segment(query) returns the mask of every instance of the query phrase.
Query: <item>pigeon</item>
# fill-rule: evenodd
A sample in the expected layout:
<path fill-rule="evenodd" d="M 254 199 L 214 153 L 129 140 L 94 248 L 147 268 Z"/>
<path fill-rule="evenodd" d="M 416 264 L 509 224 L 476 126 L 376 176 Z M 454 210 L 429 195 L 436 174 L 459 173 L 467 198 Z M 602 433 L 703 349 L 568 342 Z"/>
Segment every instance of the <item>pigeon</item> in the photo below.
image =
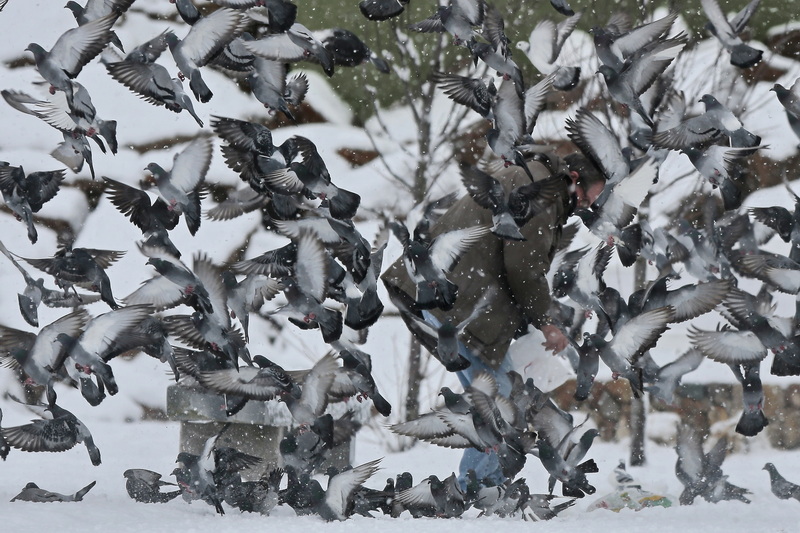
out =
<path fill-rule="evenodd" d="M 63 333 L 73 336 L 78 336 L 90 319 L 88 313 L 83 309 L 79 309 L 43 327 L 38 334 L 31 333 L 0 325 L 0 332 L 2 336 L 0 342 L 0 352 L 3 366 L 21 369 L 26 377 L 26 382 L 32 382 L 43 386 L 47 385 L 56 377 L 55 370 L 62 346 L 56 343 L 57 336 Z"/>
<path fill-rule="evenodd" d="M 754 66 L 761 60 L 763 52 L 744 43 L 739 36 L 753 13 L 760 0 L 752 0 L 745 10 L 732 21 L 729 21 L 724 14 L 718 0 L 701 0 L 701 6 L 710 24 L 710 31 L 719 41 L 722 46 L 730 53 L 730 64 L 745 69 Z"/>
<path fill-rule="evenodd" d="M 297 122 L 289 106 L 298 107 L 304 100 L 308 90 L 308 81 L 305 75 L 301 73 L 292 77 L 292 79 L 287 81 L 287 74 L 288 68 L 286 64 L 280 61 L 255 57 L 253 64 L 253 68 L 247 77 L 251 92 L 269 111 L 281 111 L 292 121 Z"/>
<path fill-rule="evenodd" d="M 248 366 L 231 369 L 205 370 L 198 374 L 198 381 L 204 386 L 219 393 L 233 395 L 254 400 L 267 401 L 286 394 L 295 394 L 299 396 L 300 390 L 283 368 L 261 355 L 255 355 L 252 360 L 258 367 Z"/>
<path fill-rule="evenodd" d="M 446 311 L 452 308 L 455 302 L 458 287 L 447 279 L 447 273 L 453 268 L 468 249 L 490 230 L 486 226 L 475 226 L 446 232 L 429 241 L 418 237 L 416 231 L 413 239 L 404 225 L 395 221 L 389 226 L 403 246 L 404 252 L 404 262 L 410 276 L 416 285 L 415 305 L 421 309 L 439 308 Z"/>
<path fill-rule="evenodd" d="M 800 501 L 800 485 L 795 484 L 785 479 L 777 470 L 774 464 L 767 462 L 762 469 L 768 471 L 770 478 L 771 492 L 780 499 L 795 499 Z"/>
<path fill-rule="evenodd" d="M 328 484 L 324 497 L 316 507 L 316 511 L 325 521 L 344 520 L 348 517 L 351 498 L 355 490 L 359 487 L 378 470 L 381 459 L 377 459 L 336 474 L 329 477 Z"/>
<path fill-rule="evenodd" d="M 176 486 L 175 484 L 161 480 L 161 474 L 150 470 L 138 468 L 124 470 L 123 475 L 126 479 L 126 489 L 130 497 L 135 500 L 142 503 L 166 503 L 181 494 L 181 490 L 176 490 L 168 492 L 161 492 L 161 487 L 170 486 Z"/>
<path fill-rule="evenodd" d="M 800 198 L 791 191 L 787 185 L 787 190 L 795 202 L 795 207 L 794 212 L 780 206 L 762 207 L 753 207 L 748 210 L 755 220 L 767 226 L 777 232 L 779 237 L 785 242 L 791 243 L 792 247 L 788 256 L 791 260 L 796 262 L 800 261 Z"/>
<path fill-rule="evenodd" d="M 107 195 L 112 204 L 136 226 L 142 231 L 146 246 L 163 248 L 167 252 L 179 259 L 181 253 L 170 239 L 168 232 L 176 227 L 179 221 L 179 213 L 173 209 L 160 197 L 152 200 L 146 192 L 107 177 L 103 176 Z"/>
<path fill-rule="evenodd" d="M 316 197 L 326 201 L 332 217 L 339 220 L 348 220 L 355 216 L 361 199 L 358 194 L 342 189 L 333 184 L 329 173 L 314 144 L 305 137 L 294 136 L 294 144 L 303 158 L 302 162 L 292 162 L 288 167 L 268 174 L 263 178 L 276 190 L 287 194 L 304 193 L 309 192 L 311 197 Z"/>
<path fill-rule="evenodd" d="M 190 269 L 176 257 L 165 252 L 156 247 L 139 246 L 143 253 L 149 257 L 146 263 L 153 266 L 160 275 L 144 282 L 139 288 L 124 299 L 127 304 L 151 304 L 157 309 L 165 309 L 183 303 L 190 305 L 198 311 L 210 315 L 215 312 L 209 291 L 197 273 L 208 263 L 207 256 L 200 254 L 194 255 L 194 271 Z M 222 314 L 228 315 L 224 308 Z"/>
<path fill-rule="evenodd" d="M 334 70 L 334 63 L 333 56 L 313 34 L 310 30 L 296 21 L 286 32 L 268 35 L 260 39 L 244 42 L 244 47 L 257 56 L 284 63 L 312 59 L 320 64 L 327 75 L 332 77 Z"/>
<path fill-rule="evenodd" d="M 392 409 L 391 405 L 380 393 L 371 372 L 372 368 L 371 357 L 354 346 L 349 346 L 339 340 L 330 344 L 337 349 L 350 384 L 356 392 L 356 398 L 360 401 L 365 397 L 370 398 L 376 410 L 383 416 L 389 416 Z"/>
<path fill-rule="evenodd" d="M 77 1 L 69 0 L 64 7 L 70 10 L 80 26 L 108 15 L 116 13 L 118 16 L 126 12 L 135 0 L 88 0 L 85 6 L 81 6 Z M 124 51 L 123 46 L 118 36 L 112 30 L 112 37 L 110 41 L 121 50 Z"/>
<path fill-rule="evenodd" d="M 359 8 L 362 14 L 368 19 L 374 21 L 380 21 L 395 17 L 403 13 L 410 0 L 362 0 L 359 4 Z"/>
<path fill-rule="evenodd" d="M 60 36 L 48 52 L 40 44 L 32 43 L 25 49 L 33 54 L 37 69 L 40 74 L 50 85 L 50 93 L 54 94 L 56 90 L 65 92 L 70 109 L 74 107 L 72 79 L 78 76 L 84 66 L 102 51 L 113 37 L 111 28 L 119 16 L 115 11 L 81 26 L 69 30 Z"/>
<path fill-rule="evenodd" d="M 50 289 L 44 286 L 43 278 L 34 279 L 19 263 L 0 240 L 0 253 L 4 254 L 21 273 L 25 281 L 26 286 L 22 293 L 17 295 L 20 312 L 25 321 L 32 326 L 39 327 L 38 308 L 43 303 L 48 307 L 54 308 L 58 307 L 73 308 L 100 300 L 100 295 L 82 294 L 78 295 L 69 293 L 65 294 L 64 291 Z"/>
<path fill-rule="evenodd" d="M 660 147 L 678 150 L 696 148 L 701 143 L 713 139 L 722 134 L 726 135 L 730 139 L 732 148 L 757 148 L 760 144 L 761 138 L 745 129 L 740 120 L 711 94 L 704 94 L 699 101 L 705 105 L 705 113 L 682 121 L 678 126 L 668 129 L 659 131 L 653 135 L 653 143 Z"/>
<path fill-rule="evenodd" d="M 728 295 L 733 285 L 733 280 L 729 279 L 712 280 L 683 286 L 671 291 L 667 289 L 668 276 L 662 276 L 641 291 L 636 291 L 629 297 L 628 306 L 630 312 L 634 314 L 670 304 L 675 310 L 674 322 L 683 322 L 700 316 L 716 308 Z"/>
<path fill-rule="evenodd" d="M 4 461 L 6 460 L 8 455 L 10 452 L 10 447 L 3 436 L 2 432 L 2 428 L 0 427 L 0 458 Z M 0 425 L 2 424 L 2 411 L 0 408 Z"/>
<path fill-rule="evenodd" d="M 666 69 L 682 50 L 688 40 L 684 33 L 669 39 L 655 41 L 643 47 L 626 59 L 619 71 L 605 64 L 600 65 L 598 72 L 604 77 L 609 93 L 613 99 L 634 111 L 641 117 L 648 126 L 653 127 L 654 123 L 641 102 L 640 97 Z"/>
<path fill-rule="evenodd" d="M 57 285 L 67 291 L 71 289 L 77 297 L 77 293 L 73 286 L 77 284 L 99 293 L 102 300 L 113 309 L 119 308 L 113 295 L 111 285 L 105 269 L 124 255 L 124 251 L 103 250 L 84 248 L 75 248 L 70 244 L 66 244 L 51 258 L 21 258 L 34 267 L 47 273 L 54 277 Z"/>
<path fill-rule="evenodd" d="M 552 478 L 561 482 L 563 495 L 577 498 L 581 498 L 586 494 L 593 494 L 597 491 L 588 481 L 586 477 L 587 472 L 597 471 L 596 466 L 593 462 L 583 463 L 587 466 L 576 466 L 571 464 L 545 439 L 537 441 L 539 459 Z"/>
<path fill-rule="evenodd" d="M 18 219 L 23 221 L 27 225 L 28 238 L 33 245 L 37 242 L 38 236 L 32 214 L 39 212 L 44 204 L 55 197 L 65 177 L 63 170 L 34 172 L 26 175 L 22 167 L 16 167 L 7 165 L 0 165 L 0 191 L 6 204 Z"/>
<path fill-rule="evenodd" d="M 20 501 L 25 501 L 42 503 L 59 502 L 77 502 L 82 501 L 84 496 L 95 486 L 96 481 L 90 482 L 90 484 L 73 494 L 62 494 L 39 488 L 37 484 L 33 482 L 27 483 L 20 493 L 15 496 L 10 500 L 11 502 Z"/>
<path fill-rule="evenodd" d="M 484 11 L 484 5 L 482 0 L 450 0 L 447 5 L 438 7 L 436 12 L 427 18 L 408 26 L 409 30 L 425 33 L 442 33 L 446 31 L 452 36 L 454 45 L 468 47 L 476 42 L 474 36 L 475 32 L 473 28 L 482 26 Z"/>
<path fill-rule="evenodd" d="M 415 486 L 398 492 L 396 496 L 397 501 L 415 517 L 425 516 L 430 517 L 442 517 L 451 518 L 461 516 L 465 509 L 464 496 L 458 484 L 455 473 L 444 480 L 440 480 L 437 476 L 431 475 Z"/>
<path fill-rule="evenodd" d="M 432 80 L 443 89 L 444 93 L 451 99 L 460 104 L 466 106 L 489 120 L 492 116 L 492 107 L 497 94 L 497 89 L 491 78 L 488 84 L 481 79 L 436 71 L 432 75 Z"/>
<path fill-rule="evenodd" d="M 492 176 L 473 166 L 467 165 L 461 165 L 462 182 L 470 195 L 479 206 L 491 210 L 493 226 L 490 231 L 503 238 L 513 240 L 525 240 L 519 229 L 523 225 L 535 215 L 548 207 L 549 203 L 560 194 L 563 185 L 561 176 L 553 176 L 547 179 L 520 186 L 507 193 L 500 182 Z"/>
<path fill-rule="evenodd" d="M 556 63 L 566 42 L 582 17 L 582 12 L 570 14 L 567 19 L 557 23 L 549 19 L 542 19 L 538 21 L 527 40 L 518 42 L 516 47 L 524 52 L 536 69 L 540 72 L 553 78 L 552 84 L 557 90 L 566 91 L 576 87 L 580 79 L 581 67 L 577 66 L 563 66 Z"/>
<path fill-rule="evenodd" d="M 52 419 L 37 419 L 26 425 L 2 428 L 2 434 L 6 441 L 11 447 L 28 452 L 61 452 L 69 450 L 82 441 L 86 447 L 93 465 L 97 466 L 101 464 L 100 452 L 94 443 L 93 438 L 88 428 L 70 412 L 56 404 L 57 396 L 52 386 L 48 385 L 46 389 L 48 403 L 44 411 L 50 413 Z"/>
<path fill-rule="evenodd" d="M 800 78 L 797 78 L 789 89 L 777 83 L 773 85 L 771 91 L 775 92 L 779 101 L 784 108 L 787 118 L 792 129 L 796 136 L 800 139 Z"/>
<path fill-rule="evenodd" d="M 216 317 L 217 313 L 208 316 L 196 310 L 191 316 L 173 315 L 165 317 L 164 321 L 170 333 L 178 337 L 186 343 L 198 349 L 211 351 L 217 356 L 225 358 L 233 368 L 237 367 L 239 359 L 250 365 L 251 357 L 242 333 L 236 328 L 223 326 Z M 223 315 L 227 318 L 227 314 Z"/>
<path fill-rule="evenodd" d="M 302 329 L 319 328 L 326 343 L 336 340 L 342 335 L 343 321 L 342 312 L 322 306 L 327 294 L 327 274 L 328 262 L 322 243 L 311 230 L 301 230 L 297 242 L 296 261 L 293 274 L 283 277 L 280 281 L 288 303 L 272 312 L 287 315 L 291 322 Z"/>
<path fill-rule="evenodd" d="M 659 368 L 656 374 L 650 379 L 645 375 L 646 384 L 644 390 L 654 397 L 670 405 L 674 404 L 675 393 L 682 377 L 686 374 L 696 369 L 702 363 L 704 356 L 703 352 L 695 348 L 691 348 L 681 355 L 674 361 Z"/>
<path fill-rule="evenodd" d="M 316 419 L 320 417 L 327 406 L 328 400 L 328 393 L 335 378 L 335 372 L 339 368 L 335 358 L 332 354 L 328 353 L 319 360 L 306 375 L 300 388 L 301 392 L 299 396 L 290 394 L 280 397 L 286 404 L 295 422 L 302 427 L 311 427 Z"/>
<path fill-rule="evenodd" d="M 607 341 L 596 334 L 590 334 L 586 341 L 589 345 L 590 350 L 596 351 L 601 359 L 612 371 L 612 377 L 624 377 L 629 380 L 633 393 L 638 396 L 643 390 L 641 371 L 637 367 L 637 363 L 642 354 L 653 347 L 660 337 L 668 328 L 668 324 L 674 320 L 674 309 L 670 305 L 644 312 L 632 318 L 616 331 L 611 341 Z"/>
<path fill-rule="evenodd" d="M 148 103 L 158 106 L 162 105 L 167 109 L 176 113 L 186 110 L 195 120 L 199 126 L 203 127 L 204 123 L 196 114 L 190 97 L 184 92 L 180 78 L 172 78 L 166 68 L 155 62 L 168 45 L 165 31 L 131 51 L 124 59 L 117 61 L 103 61 L 110 75 Z"/>
<path fill-rule="evenodd" d="M 63 332 L 56 335 L 56 340 L 63 345 L 64 349 L 53 367 L 57 370 L 69 358 L 78 370 L 88 375 L 96 374 L 112 396 L 118 392 L 118 387 L 110 366 L 105 362 L 104 357 L 107 352 L 113 350 L 118 338 L 125 336 L 131 329 L 150 315 L 154 311 L 150 305 L 133 305 L 114 310 L 91 319 L 78 337 Z"/>
<path fill-rule="evenodd" d="M 697 428 L 689 424 L 679 424 L 676 450 L 678 457 L 675 468 L 676 475 L 683 485 L 684 489 L 679 498 L 680 505 L 691 505 L 699 495 L 709 502 L 715 503 L 725 500 L 737 500 L 746 503 L 751 503 L 745 495 L 750 493 L 749 490 L 736 486 L 727 481 L 728 476 L 723 474 L 721 466 L 728 451 L 728 442 L 727 437 L 722 437 L 707 454 L 703 452 L 703 439 Z"/>
<path fill-rule="evenodd" d="M 731 364 L 729 365 L 735 376 L 742 386 L 742 398 L 744 406 L 743 412 L 735 428 L 736 432 L 749 437 L 755 436 L 769 424 L 769 420 L 763 413 L 764 394 L 760 376 L 760 361 L 753 363 Z"/>
<path fill-rule="evenodd" d="M 181 40 L 173 32 L 166 32 L 165 37 L 171 53 L 179 70 L 179 78 L 188 78 L 190 88 L 198 101 L 205 103 L 211 99 L 213 94 L 202 78 L 200 68 L 204 66 L 242 31 L 246 18 L 237 10 L 221 8 L 195 22 L 185 37 Z"/>
<path fill-rule="evenodd" d="M 380 73 L 387 74 L 391 71 L 388 63 L 381 56 L 370 50 L 364 42 L 349 30 L 341 28 L 336 28 L 329 30 L 324 30 L 316 35 L 325 48 L 331 55 L 334 65 L 350 67 L 357 66 L 367 61 L 371 62 Z"/>
<path fill-rule="evenodd" d="M 174 155 L 172 169 L 168 172 L 156 163 L 149 163 L 145 169 L 149 171 L 154 177 L 161 199 L 167 203 L 168 209 L 183 214 L 191 235 L 195 235 L 199 228 L 201 219 L 200 203 L 202 196 L 200 189 L 210 166 L 212 151 L 212 143 L 207 138 L 199 137 L 187 145 L 181 152 Z"/>

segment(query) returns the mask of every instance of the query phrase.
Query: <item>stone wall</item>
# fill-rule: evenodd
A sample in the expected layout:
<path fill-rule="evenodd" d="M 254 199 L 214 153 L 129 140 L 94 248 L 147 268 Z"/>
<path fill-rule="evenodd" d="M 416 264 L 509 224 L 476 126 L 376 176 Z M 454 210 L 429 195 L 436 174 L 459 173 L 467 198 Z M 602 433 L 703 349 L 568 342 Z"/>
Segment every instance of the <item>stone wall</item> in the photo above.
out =
<path fill-rule="evenodd" d="M 683 384 L 676 392 L 675 405 L 670 405 L 657 400 L 648 400 L 650 413 L 671 413 L 712 434 L 712 426 L 733 429 L 742 411 L 741 387 L 737 384 Z M 581 403 L 574 401 L 575 381 L 567 381 L 551 393 L 555 402 L 567 411 L 588 412 L 597 426 L 602 440 L 618 440 L 630 436 L 631 390 L 626 380 L 595 382 L 589 399 Z M 786 386 L 764 385 L 765 400 L 764 411 L 770 422 L 765 431 L 766 436 L 773 447 L 785 449 L 800 449 L 800 384 L 791 384 Z"/>

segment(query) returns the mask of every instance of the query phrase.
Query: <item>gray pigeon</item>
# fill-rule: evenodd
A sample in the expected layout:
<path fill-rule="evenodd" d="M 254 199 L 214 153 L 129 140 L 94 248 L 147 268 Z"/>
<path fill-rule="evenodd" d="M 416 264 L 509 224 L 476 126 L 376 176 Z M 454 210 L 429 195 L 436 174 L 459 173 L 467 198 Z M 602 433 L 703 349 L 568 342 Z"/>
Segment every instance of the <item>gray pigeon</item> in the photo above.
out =
<path fill-rule="evenodd" d="M 115 11 L 107 15 L 67 31 L 59 37 L 49 52 L 36 43 L 30 43 L 26 49 L 33 54 L 37 69 L 40 74 L 50 85 L 51 95 L 57 90 L 66 92 L 68 105 L 73 108 L 73 88 L 71 80 L 78 76 L 84 66 L 102 51 L 112 38 L 111 28 L 119 16 Z"/>
<path fill-rule="evenodd" d="M 22 167 L 16 167 L 8 165 L 0 165 L 0 191 L 6 204 L 16 216 L 26 224 L 28 229 L 28 237 L 31 243 L 35 244 L 38 238 L 33 218 L 33 214 L 38 212 L 46 202 L 55 197 L 65 176 L 63 170 L 34 172 L 26 175 Z"/>
<path fill-rule="evenodd" d="M 286 32 L 268 35 L 260 39 L 244 42 L 244 47 L 252 53 L 263 58 L 283 62 L 294 62 L 304 60 L 313 60 L 320 63 L 324 71 L 328 76 L 332 76 L 334 71 L 334 64 L 332 55 L 308 28 L 296 21 Z"/>
<path fill-rule="evenodd" d="M 180 79 L 171 77 L 167 69 L 155 61 L 168 46 L 165 32 L 144 43 L 132 51 L 122 61 L 103 61 L 110 75 L 129 89 L 146 101 L 154 105 L 164 105 L 168 110 L 178 113 L 185 109 L 196 121 L 201 128 L 204 123 L 196 114 L 190 97 L 185 93 Z"/>
<path fill-rule="evenodd" d="M 196 99 L 204 103 L 209 101 L 213 94 L 202 78 L 200 68 L 204 66 L 231 41 L 242 32 L 245 18 L 239 11 L 225 8 L 214 11 L 210 15 L 197 20 L 183 39 L 179 39 L 174 33 L 168 32 L 165 36 L 169 48 L 179 70 L 179 78 L 188 78 L 190 87 Z"/>
<path fill-rule="evenodd" d="M 77 502 L 82 501 L 84 496 L 95 486 L 96 481 L 90 482 L 90 484 L 73 494 L 62 494 L 39 488 L 37 484 L 32 482 L 27 483 L 20 493 L 10 500 L 11 502 L 20 501 L 25 501 L 42 503 L 59 502 Z"/>
<path fill-rule="evenodd" d="M 149 163 L 146 168 L 154 176 L 160 197 L 167 203 L 168 208 L 184 215 L 190 234 L 195 235 L 200 226 L 201 218 L 200 204 L 202 196 L 200 189 L 204 181 L 210 165 L 213 145 L 208 138 L 199 137 L 187 145 L 182 151 L 176 154 L 173 159 L 173 165 L 169 173 L 156 163 Z"/>
<path fill-rule="evenodd" d="M 150 470 L 138 468 L 124 470 L 123 475 L 126 479 L 126 490 L 131 498 L 142 503 L 166 503 L 181 494 L 180 490 L 168 492 L 162 492 L 160 487 L 169 486 L 175 486 L 175 484 L 161 480 L 161 474 Z"/>
<path fill-rule="evenodd" d="M 77 23 L 81 26 L 108 15 L 116 13 L 119 16 L 126 12 L 129 7 L 133 4 L 134 0 L 88 0 L 85 6 L 81 6 L 77 1 L 69 0 L 64 7 L 70 10 L 75 18 Z M 112 37 L 110 42 L 117 46 L 120 50 L 124 51 L 123 45 L 116 34 L 112 30 Z"/>
<path fill-rule="evenodd" d="M 100 452 L 94 443 L 92 436 L 89 430 L 75 415 L 56 404 L 57 397 L 52 385 L 47 385 L 47 397 L 48 403 L 44 411 L 51 415 L 52 419 L 39 419 L 23 426 L 7 427 L 2 429 L 2 434 L 9 446 L 28 452 L 61 452 L 69 450 L 82 441 L 86 447 L 93 465 L 97 466 L 101 464 Z"/>
<path fill-rule="evenodd" d="M 282 112 L 291 120 L 295 122 L 295 118 L 290 109 L 290 105 L 294 107 L 299 106 L 304 100 L 308 90 L 308 80 L 304 74 L 297 74 L 287 81 L 287 74 L 288 68 L 286 64 L 280 61 L 256 57 L 253 63 L 253 68 L 246 78 L 253 96 L 269 110 Z"/>
<path fill-rule="evenodd" d="M 763 469 L 768 471 L 770 478 L 771 492 L 780 499 L 795 499 L 800 501 L 800 486 L 785 479 L 777 470 L 774 464 L 769 462 L 764 465 Z"/>
<path fill-rule="evenodd" d="M 775 92 L 779 101 L 784 108 L 789 123 L 796 136 L 800 139 L 800 77 L 788 89 L 777 83 L 770 90 Z"/>
<path fill-rule="evenodd" d="M 752 0 L 746 9 L 731 22 L 724 14 L 718 0 L 701 0 L 701 6 L 710 24 L 711 31 L 721 44 L 730 54 L 730 63 L 740 68 L 749 68 L 758 63 L 761 59 L 763 52 L 744 43 L 739 36 L 752 15 L 760 0 Z"/>

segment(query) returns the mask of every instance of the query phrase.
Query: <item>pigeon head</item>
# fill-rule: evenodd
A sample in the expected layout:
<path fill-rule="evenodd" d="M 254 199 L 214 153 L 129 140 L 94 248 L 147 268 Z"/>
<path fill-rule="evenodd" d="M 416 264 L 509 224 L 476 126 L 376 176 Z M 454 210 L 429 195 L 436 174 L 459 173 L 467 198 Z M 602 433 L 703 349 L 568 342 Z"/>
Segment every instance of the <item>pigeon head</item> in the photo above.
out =
<path fill-rule="evenodd" d="M 709 106 L 719 105 L 718 101 L 713 95 L 709 94 L 705 94 L 700 98 L 699 102 L 704 104 L 708 110 Z"/>
<path fill-rule="evenodd" d="M 25 50 L 29 51 L 33 54 L 35 59 L 37 62 L 47 54 L 46 50 L 41 46 L 35 43 L 30 43 Z"/>

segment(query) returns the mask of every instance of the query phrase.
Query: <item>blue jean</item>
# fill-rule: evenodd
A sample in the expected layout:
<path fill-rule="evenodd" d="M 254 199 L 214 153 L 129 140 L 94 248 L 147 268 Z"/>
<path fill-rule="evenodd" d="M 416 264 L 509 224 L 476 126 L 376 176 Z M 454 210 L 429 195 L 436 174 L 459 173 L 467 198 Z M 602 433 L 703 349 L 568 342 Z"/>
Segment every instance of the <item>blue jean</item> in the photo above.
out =
<path fill-rule="evenodd" d="M 459 465 L 459 474 L 458 479 L 462 489 L 466 491 L 467 472 L 473 469 L 478 480 L 486 480 L 497 485 L 503 483 L 506 479 L 502 472 L 496 452 L 487 452 L 473 448 L 468 448 L 464 452 Z M 485 371 L 494 377 L 498 386 L 498 393 L 503 396 L 508 397 L 511 391 L 511 382 L 507 373 L 513 369 L 507 353 L 497 370 L 489 366 L 459 341 L 458 346 L 458 353 L 470 362 L 469 368 L 455 372 L 460 382 L 465 389 L 470 385 L 475 374 L 481 371 Z M 438 328 L 441 324 L 430 312 L 422 310 L 423 316 L 426 322 Z"/>

